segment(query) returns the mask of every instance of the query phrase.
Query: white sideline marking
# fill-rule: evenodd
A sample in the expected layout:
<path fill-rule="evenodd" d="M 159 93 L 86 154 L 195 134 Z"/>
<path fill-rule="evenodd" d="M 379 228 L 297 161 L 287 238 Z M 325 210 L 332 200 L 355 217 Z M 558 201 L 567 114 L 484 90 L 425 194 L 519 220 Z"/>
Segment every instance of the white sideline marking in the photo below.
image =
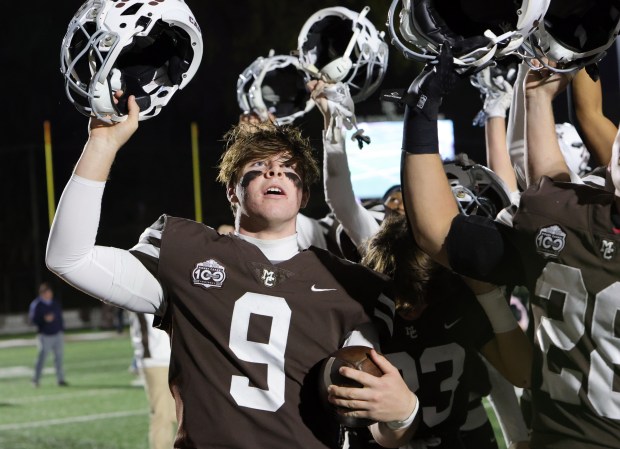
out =
<path fill-rule="evenodd" d="M 119 412 L 114 412 L 83 416 L 48 420 L 31 422 L 0 425 L 0 431 L 18 430 L 31 428 L 51 426 L 61 424 L 68 424 L 93 421 L 104 419 L 108 419 L 133 416 L 148 414 L 148 410 L 139 410 Z"/>
<path fill-rule="evenodd" d="M 84 341 L 92 341 L 116 338 L 122 338 L 124 334 L 119 334 L 115 331 L 100 331 L 102 332 L 85 333 L 71 334 L 73 333 L 65 334 L 65 342 Z M 28 346 L 37 346 L 37 340 L 36 336 L 31 338 L 20 338 L 1 340 L 0 343 L 0 349 Z"/>
<path fill-rule="evenodd" d="M 31 367 L 21 366 L 11 366 L 13 367 L 0 368 L 0 378 L 24 377 L 33 376 L 33 370 Z"/>
<path fill-rule="evenodd" d="M 6 378 L 25 377 L 32 377 L 34 370 L 32 367 L 22 366 L 13 366 L 7 367 L 0 368 L 0 379 Z M 111 358 L 103 360 L 94 360 L 86 362 L 82 362 L 78 365 L 82 368 L 90 367 L 91 368 L 99 366 L 108 366 L 113 363 L 118 363 L 119 360 L 127 360 L 127 357 Z M 55 371 L 54 367 L 48 367 L 43 368 L 43 374 L 54 374 Z M 71 362 L 65 364 L 65 370 L 67 370 L 67 366 L 71 366 Z M 45 363 L 49 365 L 49 360 Z"/>
<path fill-rule="evenodd" d="M 109 395 L 112 393 L 107 390 L 88 390 L 86 391 L 63 394 L 40 395 L 31 397 L 9 399 L 4 402 L 11 405 L 34 403 L 49 401 L 54 401 L 96 396 Z M 126 393 L 120 391 L 115 394 Z"/>

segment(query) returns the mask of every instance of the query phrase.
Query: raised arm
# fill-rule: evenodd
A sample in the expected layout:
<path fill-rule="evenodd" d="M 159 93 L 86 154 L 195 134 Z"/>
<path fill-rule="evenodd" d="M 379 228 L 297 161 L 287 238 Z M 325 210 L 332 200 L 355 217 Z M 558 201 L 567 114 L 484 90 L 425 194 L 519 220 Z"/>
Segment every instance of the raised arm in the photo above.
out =
<path fill-rule="evenodd" d="M 444 45 L 437 66 L 427 66 L 424 70 L 412 83 L 405 98 L 407 103 L 405 113 L 403 135 L 403 158 L 402 173 L 403 195 L 407 216 L 413 229 L 414 236 L 421 249 L 441 264 L 448 266 L 448 259 L 444 243 L 453 219 L 460 213 L 443 168 L 443 164 L 439 152 L 437 129 L 437 120 L 442 97 L 452 88 L 457 76 L 452 67 L 452 56 L 448 47 Z"/>
<path fill-rule="evenodd" d="M 524 81 L 529 69 L 527 63 L 523 62 L 518 66 L 517 75 L 513 85 L 513 97 L 508 114 L 508 121 L 506 131 L 506 142 L 510 159 L 515 173 L 518 185 L 521 189 L 525 189 L 527 185 L 525 171 L 525 114 Z"/>
<path fill-rule="evenodd" d="M 525 105 L 526 176 L 528 186 L 536 183 L 543 175 L 559 181 L 571 181 L 571 172 L 565 161 L 558 142 L 555 126 L 555 121 L 552 104 L 554 98 L 565 89 L 574 74 L 555 73 L 545 68 L 538 70 L 529 70 L 524 83 Z"/>
<path fill-rule="evenodd" d="M 580 126 L 580 133 L 588 150 L 595 159 L 596 165 L 604 165 L 608 164 L 611 156 L 611 150 L 618 128 L 603 114 L 603 101 L 602 88 L 600 80 L 594 81 L 586 71 L 587 70 L 583 69 L 576 74 L 571 84 L 572 87 L 571 92 L 576 116 Z"/>
<path fill-rule="evenodd" d="M 91 119 L 89 137 L 74 173 L 62 195 L 50 233 L 46 255 L 46 264 L 50 270 L 75 287 L 96 298 L 137 312 L 160 313 L 163 306 L 163 292 L 159 283 L 137 259 L 125 250 L 95 245 L 101 209 L 101 203 L 105 182 L 117 152 L 137 129 L 139 110 L 134 98 L 129 97 L 129 114 L 126 121 L 111 125 Z"/>
<path fill-rule="evenodd" d="M 348 100 L 353 104 L 346 85 L 330 85 L 320 81 L 313 80 L 308 83 L 312 98 L 324 117 L 323 143 L 324 149 L 324 186 L 326 202 L 334 214 L 336 218 L 342 225 L 347 235 L 359 250 L 363 252 L 364 243 L 378 230 L 379 225 L 371 213 L 358 202 L 353 189 L 345 146 L 345 138 L 342 128 L 334 129 L 337 122 L 333 119 L 329 101 L 336 104 Z M 347 93 L 338 96 L 333 93 L 337 86 L 347 89 Z"/>
<path fill-rule="evenodd" d="M 513 98 L 513 87 L 504 75 L 507 71 L 496 68 L 487 67 L 470 78 L 473 86 L 477 87 L 484 99 L 483 108 L 475 120 L 475 124 L 485 125 L 486 152 L 487 166 L 503 180 L 511 193 L 518 192 L 516 176 L 509 156 L 507 143 L 506 120 L 507 112 L 511 106 Z M 483 119 L 485 123 L 480 123 Z"/>
<path fill-rule="evenodd" d="M 75 174 L 83 178 L 95 181 L 106 181 L 112 165 L 118 151 L 125 144 L 138 128 L 138 117 L 139 109 L 133 96 L 128 100 L 129 113 L 125 121 L 113 124 L 108 124 L 99 120 L 91 119 L 89 125 L 89 137 L 78 162 L 75 169 Z"/>

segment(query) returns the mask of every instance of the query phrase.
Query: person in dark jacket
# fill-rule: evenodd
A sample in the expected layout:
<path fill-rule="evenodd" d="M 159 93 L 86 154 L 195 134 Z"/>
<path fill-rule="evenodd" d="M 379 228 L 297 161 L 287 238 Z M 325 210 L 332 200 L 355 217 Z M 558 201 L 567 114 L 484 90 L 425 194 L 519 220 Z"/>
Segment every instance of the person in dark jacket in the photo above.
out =
<path fill-rule="evenodd" d="M 32 302 L 29 309 L 29 322 L 37 326 L 38 338 L 38 352 L 35 364 L 34 374 L 32 381 L 35 387 L 39 386 L 41 376 L 44 364 L 49 353 L 53 350 L 57 382 L 59 386 L 67 386 L 64 375 L 63 364 L 64 342 L 64 325 L 61 305 L 59 301 L 54 298 L 53 291 L 49 283 L 45 282 L 39 286 L 38 295 Z"/>

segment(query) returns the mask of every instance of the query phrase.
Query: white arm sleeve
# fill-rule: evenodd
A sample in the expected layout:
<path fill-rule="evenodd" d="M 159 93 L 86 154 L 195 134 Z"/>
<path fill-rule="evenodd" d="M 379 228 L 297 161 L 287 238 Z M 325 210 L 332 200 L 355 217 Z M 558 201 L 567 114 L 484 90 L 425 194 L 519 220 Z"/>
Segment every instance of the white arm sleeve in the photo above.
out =
<path fill-rule="evenodd" d="M 529 68 L 525 62 L 519 65 L 517 77 L 514 83 L 513 92 L 513 101 L 509 111 L 507 130 L 507 145 L 511 161 L 514 168 L 518 183 L 524 190 L 526 186 L 525 171 L 525 115 L 524 92 L 523 84 Z"/>
<path fill-rule="evenodd" d="M 297 216 L 296 227 L 298 243 L 301 249 L 305 249 L 312 245 L 323 249 L 327 249 L 327 246 L 325 234 L 326 232 L 318 220 L 311 218 L 299 213 Z"/>
<path fill-rule="evenodd" d="M 334 214 L 336 218 L 342 225 L 345 231 L 357 248 L 363 252 L 363 246 L 367 240 L 377 232 L 380 226 L 370 212 L 357 202 L 353 189 L 345 148 L 344 139 L 339 139 L 339 142 L 330 142 L 323 135 L 324 153 L 324 185 L 326 202 Z"/>
<path fill-rule="evenodd" d="M 100 219 L 101 204 L 105 183 L 90 180 L 73 175 L 62 194 L 51 230 L 46 253 L 46 263 L 49 269 L 64 280 L 80 290 L 98 299 L 132 311 L 156 314 L 162 314 L 165 308 L 163 289 L 154 276 L 129 251 L 110 247 L 94 246 Z"/>

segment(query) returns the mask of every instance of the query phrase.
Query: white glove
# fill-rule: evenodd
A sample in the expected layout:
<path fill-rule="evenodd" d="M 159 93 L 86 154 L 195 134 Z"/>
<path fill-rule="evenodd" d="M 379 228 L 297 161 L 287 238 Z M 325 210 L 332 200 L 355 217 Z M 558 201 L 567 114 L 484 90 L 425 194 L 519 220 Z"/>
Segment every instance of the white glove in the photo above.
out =
<path fill-rule="evenodd" d="M 506 113 L 512 103 L 513 93 L 513 86 L 500 74 L 493 76 L 490 66 L 481 71 L 471 76 L 470 80 L 472 85 L 478 88 L 484 100 L 483 107 L 474 120 L 474 125 L 483 126 L 487 119 L 493 117 L 506 117 Z"/>
<path fill-rule="evenodd" d="M 349 130 L 355 128 L 356 130 L 351 139 L 357 140 L 360 147 L 362 142 L 369 143 L 370 139 L 366 136 L 363 136 L 363 130 L 358 129 L 355 114 L 355 106 L 350 93 L 349 86 L 340 82 L 326 85 L 322 92 L 325 96 L 331 117 L 329 124 L 326 130 L 326 138 L 334 142 L 338 142 L 340 138 L 340 132 L 343 126 Z"/>

